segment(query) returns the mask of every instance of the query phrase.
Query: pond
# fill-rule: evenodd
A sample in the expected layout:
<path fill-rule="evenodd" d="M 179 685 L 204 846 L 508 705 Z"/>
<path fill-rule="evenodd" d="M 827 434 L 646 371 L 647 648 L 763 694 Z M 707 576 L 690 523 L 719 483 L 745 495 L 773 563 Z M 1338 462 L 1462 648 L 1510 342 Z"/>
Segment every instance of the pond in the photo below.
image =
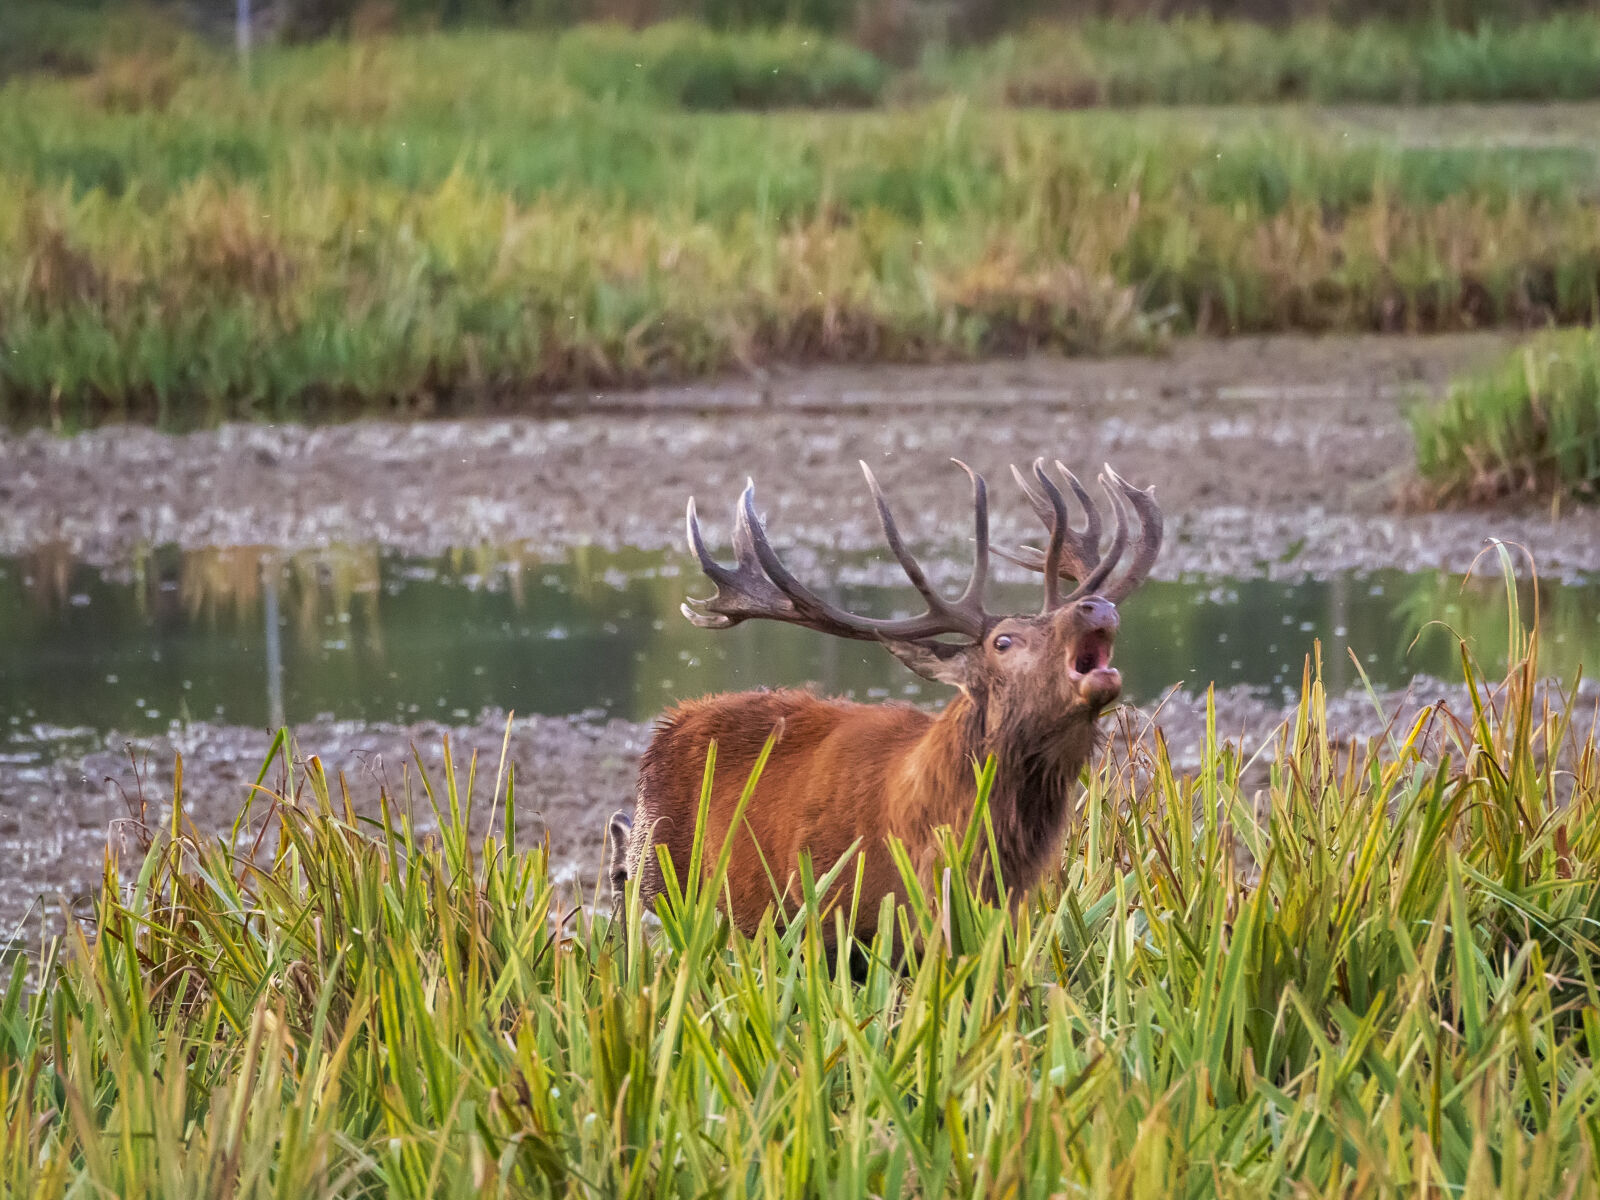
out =
<path fill-rule="evenodd" d="M 529 714 L 599 713 L 644 721 L 679 699 L 720 690 L 811 683 L 830 694 L 932 701 L 944 690 L 913 677 L 881 649 L 762 621 L 715 633 L 693 628 L 677 611 L 683 596 L 708 594 L 707 582 L 678 555 L 581 550 L 562 561 L 542 561 L 509 549 L 480 548 L 424 560 L 359 546 L 288 556 L 262 550 L 150 551 L 117 573 L 99 571 L 56 549 L 0 561 L 0 751 L 116 732 L 137 735 L 189 720 L 262 727 L 323 717 L 400 723 L 469 721 L 488 706 Z M 1147 702 L 1173 687 L 1243 686 L 1286 699 L 1298 688 L 1305 659 L 1320 639 L 1330 689 L 1360 686 L 1351 652 L 1376 687 L 1399 688 L 1415 675 L 1459 676 L 1458 649 L 1442 621 L 1464 633 L 1490 671 L 1503 666 L 1508 601 L 1500 580 L 1381 571 L 1293 583 L 1217 579 L 1149 583 L 1126 602 L 1116 656 L 1130 699 Z M 1600 580 L 1538 589 L 1545 669 L 1569 678 L 1581 662 L 1600 660 Z M 902 587 L 842 586 L 831 597 L 863 614 L 892 615 L 915 598 Z M 1029 611 L 1037 605 L 1036 587 L 1001 584 L 992 589 L 991 610 Z M 1524 583 L 1518 599 L 1524 618 L 1534 613 L 1534 587 Z"/>

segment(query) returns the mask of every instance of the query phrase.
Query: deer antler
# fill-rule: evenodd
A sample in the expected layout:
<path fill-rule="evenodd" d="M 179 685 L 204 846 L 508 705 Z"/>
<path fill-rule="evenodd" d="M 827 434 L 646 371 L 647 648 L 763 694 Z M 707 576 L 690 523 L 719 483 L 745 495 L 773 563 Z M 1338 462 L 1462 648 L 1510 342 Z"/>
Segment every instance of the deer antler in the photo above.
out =
<path fill-rule="evenodd" d="M 732 568 L 719 564 L 706 550 L 692 497 L 687 510 L 688 541 L 705 574 L 716 584 L 716 594 L 706 599 L 692 598 L 682 605 L 683 614 L 698 627 L 719 629 L 757 618 L 780 620 L 828 634 L 862 640 L 917 641 L 954 633 L 975 643 L 982 640 L 994 620 L 982 607 L 988 569 L 989 539 L 986 486 L 983 478 L 960 460 L 954 460 L 972 481 L 976 548 L 971 574 L 962 595 L 952 602 L 933 589 L 915 558 L 906 549 L 882 491 L 867 463 L 861 463 L 890 550 L 928 607 L 926 612 L 918 617 L 890 620 L 863 617 L 849 613 L 817 597 L 787 570 L 775 553 L 754 508 L 753 481 L 748 482 L 736 508 L 733 542 L 736 561 Z"/>
<path fill-rule="evenodd" d="M 1043 613 L 1092 593 L 1117 604 L 1143 582 L 1157 558 L 1162 540 L 1163 524 L 1153 487 L 1143 490 L 1131 486 L 1107 465 L 1098 480 L 1112 506 L 1116 521 L 1111 546 L 1103 558 L 1098 550 L 1102 527 L 1101 514 L 1075 476 L 1059 460 L 1054 463 L 1085 513 L 1086 523 L 1082 532 L 1072 528 L 1062 492 L 1045 473 L 1043 458 L 1035 460 L 1031 470 L 1040 490 L 1036 491 L 1014 465 L 1011 472 L 1039 517 L 1052 532 L 1047 551 L 1024 546 L 1014 553 L 996 549 L 1002 558 L 1046 575 Z M 1128 540 L 1127 506 L 1131 506 L 1139 520 L 1140 534 L 1133 561 L 1123 575 L 1106 587 L 1106 583 L 1126 549 Z M 1065 598 L 1059 595 L 1059 578 L 1074 578 L 1078 585 Z"/>
<path fill-rule="evenodd" d="M 1143 583 L 1148 576 L 1159 554 L 1163 538 L 1163 517 L 1154 495 L 1154 484 L 1145 489 L 1134 488 L 1106 464 L 1103 472 L 1123 494 L 1139 519 L 1140 533 L 1133 560 L 1122 576 L 1103 589 L 1101 595 L 1113 603 L 1118 603 Z"/>

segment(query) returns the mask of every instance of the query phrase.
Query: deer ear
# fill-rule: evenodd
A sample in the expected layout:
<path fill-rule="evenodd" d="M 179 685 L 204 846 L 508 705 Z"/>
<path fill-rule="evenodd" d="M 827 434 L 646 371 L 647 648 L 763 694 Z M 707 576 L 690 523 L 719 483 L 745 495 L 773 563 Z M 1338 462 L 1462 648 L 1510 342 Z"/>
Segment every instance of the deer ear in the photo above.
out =
<path fill-rule="evenodd" d="M 972 653 L 980 647 L 928 640 L 924 641 L 895 641 L 885 640 L 882 644 L 912 671 L 926 679 L 964 688 L 969 677 Z"/>

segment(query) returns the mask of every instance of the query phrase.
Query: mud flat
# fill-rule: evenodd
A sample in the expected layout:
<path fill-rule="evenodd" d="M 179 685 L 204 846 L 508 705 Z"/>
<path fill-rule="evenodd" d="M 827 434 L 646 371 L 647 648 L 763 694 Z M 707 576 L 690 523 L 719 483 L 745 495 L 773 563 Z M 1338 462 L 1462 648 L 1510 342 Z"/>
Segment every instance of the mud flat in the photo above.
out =
<path fill-rule="evenodd" d="M 0 555 L 58 543 L 89 563 L 115 566 L 140 546 L 271 546 L 289 550 L 371 540 L 416 555 L 474 543 L 516 543 L 555 556 L 586 543 L 651 549 L 679 545 L 684 500 L 693 493 L 710 521 L 723 520 L 748 475 L 781 540 L 829 550 L 876 548 L 879 536 L 854 460 L 870 460 L 918 539 L 966 526 L 964 488 L 945 458 L 963 456 L 996 483 L 998 537 L 1032 536 L 1004 468 L 1046 453 L 1088 473 L 1108 459 L 1131 481 L 1155 481 L 1170 525 L 1159 573 L 1314 575 L 1351 567 L 1466 569 L 1491 535 L 1524 544 L 1547 575 L 1600 570 L 1600 509 L 1569 512 L 1557 520 L 1539 508 L 1406 514 L 1394 504 L 1412 464 L 1403 404 L 1440 387 L 1454 371 L 1497 356 L 1508 343 L 1498 334 L 1426 338 L 1294 337 L 1180 343 L 1162 359 L 1046 360 L 934 368 L 823 369 L 697 388 L 539 400 L 543 415 L 411 423 L 368 421 L 327 427 L 239 425 L 176 437 L 144 429 L 104 429 L 64 439 L 41 432 L 0 435 Z"/>

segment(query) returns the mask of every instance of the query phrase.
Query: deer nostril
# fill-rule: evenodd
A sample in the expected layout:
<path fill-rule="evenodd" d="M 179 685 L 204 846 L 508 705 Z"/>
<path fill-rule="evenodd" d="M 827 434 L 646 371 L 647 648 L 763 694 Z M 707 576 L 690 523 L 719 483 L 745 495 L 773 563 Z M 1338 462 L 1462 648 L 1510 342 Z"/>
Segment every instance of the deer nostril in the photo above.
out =
<path fill-rule="evenodd" d="M 1109 632 L 1115 631 L 1120 623 L 1116 607 L 1113 603 L 1101 597 L 1091 596 L 1075 603 L 1072 610 L 1078 628 L 1103 630 Z"/>

